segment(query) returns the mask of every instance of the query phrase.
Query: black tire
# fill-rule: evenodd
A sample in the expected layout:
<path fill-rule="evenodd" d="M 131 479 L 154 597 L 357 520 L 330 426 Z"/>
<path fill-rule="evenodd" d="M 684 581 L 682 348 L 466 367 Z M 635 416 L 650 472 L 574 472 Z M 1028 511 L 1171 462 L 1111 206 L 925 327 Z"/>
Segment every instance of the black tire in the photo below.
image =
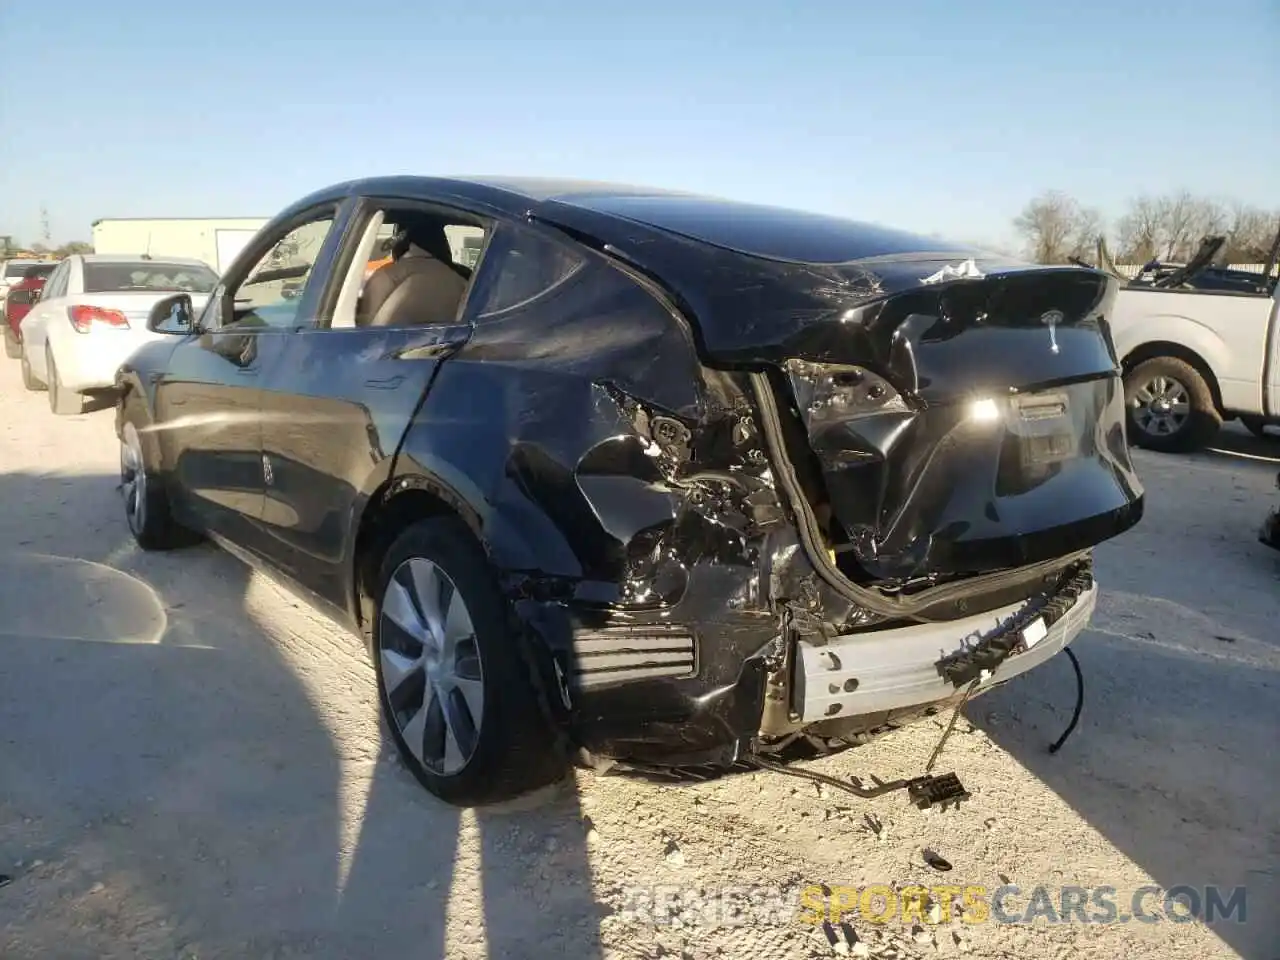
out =
<path fill-rule="evenodd" d="M 68 389 L 62 385 L 53 356 L 51 349 L 46 344 L 46 364 L 49 406 L 52 413 L 56 415 L 78 415 L 83 412 L 85 399 L 82 394 Z"/>
<path fill-rule="evenodd" d="M 1250 433 L 1259 438 L 1267 437 L 1266 428 L 1268 421 L 1261 417 L 1255 416 L 1241 416 L 1239 419 L 1241 423 Z"/>
<path fill-rule="evenodd" d="M 44 391 L 47 386 L 35 377 L 25 350 L 23 350 L 21 356 L 21 370 L 23 386 L 29 391 L 36 392 Z"/>
<path fill-rule="evenodd" d="M 484 805 L 509 800 L 560 780 L 569 768 L 541 692 L 542 688 L 527 642 L 516 626 L 488 560 L 466 526 L 452 517 L 419 521 L 407 527 L 388 548 L 382 560 L 375 599 L 372 644 L 381 712 L 403 762 L 428 791 L 445 802 L 462 807 Z M 387 654 L 407 656 L 404 644 L 410 635 L 398 629 L 383 609 L 393 577 L 403 578 L 409 561 L 425 561 L 444 573 L 469 614 L 471 636 L 464 642 L 479 660 L 480 684 L 483 690 L 483 709 L 462 768 L 444 774 L 427 766 L 408 745 L 401 727 L 413 725 L 408 718 L 417 714 L 422 696 L 393 705 L 383 664 Z M 409 684 L 406 680 L 397 689 L 396 700 Z"/>
<path fill-rule="evenodd" d="M 145 429 L 149 424 L 149 419 L 139 403 L 127 399 L 121 426 L 121 491 L 125 507 L 126 521 L 137 544 L 146 551 L 163 551 L 191 545 L 201 540 L 198 534 L 174 520 L 167 493 L 158 471 L 158 452 L 152 434 Z M 128 475 L 130 454 L 125 449 L 135 445 L 136 468 L 141 470 L 141 487 L 135 474 L 132 488 Z M 141 510 L 135 508 L 140 502 Z"/>
<path fill-rule="evenodd" d="M 1160 452 L 1188 452 L 1202 448 L 1210 443 L 1221 429 L 1222 419 L 1208 384 L 1200 373 L 1188 363 L 1174 357 L 1156 357 L 1137 364 L 1124 378 L 1128 440 L 1132 444 Z M 1168 382 L 1175 385 L 1187 399 L 1188 412 L 1176 428 L 1165 432 L 1144 427 L 1143 407 L 1146 387 L 1155 382 Z"/>
<path fill-rule="evenodd" d="M 19 359 L 22 355 L 22 349 L 20 341 L 18 340 L 9 324 L 5 321 L 4 326 L 4 337 L 5 353 L 8 358 L 13 359 Z"/>

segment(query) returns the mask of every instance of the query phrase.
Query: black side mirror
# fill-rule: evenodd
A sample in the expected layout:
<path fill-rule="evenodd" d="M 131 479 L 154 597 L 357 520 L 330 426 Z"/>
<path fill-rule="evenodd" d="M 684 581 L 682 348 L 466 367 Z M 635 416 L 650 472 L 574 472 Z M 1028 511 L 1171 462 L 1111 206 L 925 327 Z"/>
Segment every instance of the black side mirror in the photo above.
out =
<path fill-rule="evenodd" d="M 167 297 L 154 304 L 149 313 L 146 326 L 149 331 L 163 334 L 186 335 L 193 332 L 195 319 L 193 305 L 190 295 L 182 293 Z"/>

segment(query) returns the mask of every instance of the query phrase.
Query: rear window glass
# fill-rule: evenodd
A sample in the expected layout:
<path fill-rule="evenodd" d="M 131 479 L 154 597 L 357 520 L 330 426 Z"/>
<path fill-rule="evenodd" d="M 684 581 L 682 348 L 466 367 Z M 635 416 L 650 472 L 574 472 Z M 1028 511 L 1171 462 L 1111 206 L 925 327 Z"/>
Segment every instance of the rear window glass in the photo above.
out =
<path fill-rule="evenodd" d="M 585 265 L 585 260 L 572 250 L 530 232 L 507 228 L 501 236 L 501 241 L 492 253 L 495 267 L 487 287 L 479 294 L 478 317 L 488 317 L 528 303 L 561 284 Z"/>
<path fill-rule="evenodd" d="M 128 292 L 169 292 L 210 293 L 218 281 L 218 277 L 210 268 L 201 265 L 154 262 L 123 262 L 103 263 L 84 263 L 84 292 L 89 293 Z"/>
<path fill-rule="evenodd" d="M 20 278 L 26 275 L 26 271 L 36 265 L 29 262 L 7 262 L 4 268 L 4 279 L 9 280 Z M 56 264 L 51 265 L 56 267 Z"/>
<path fill-rule="evenodd" d="M 48 263 L 35 265 L 25 267 L 20 275 L 25 278 L 48 277 L 53 271 L 57 267 L 57 263 L 52 262 Z"/>

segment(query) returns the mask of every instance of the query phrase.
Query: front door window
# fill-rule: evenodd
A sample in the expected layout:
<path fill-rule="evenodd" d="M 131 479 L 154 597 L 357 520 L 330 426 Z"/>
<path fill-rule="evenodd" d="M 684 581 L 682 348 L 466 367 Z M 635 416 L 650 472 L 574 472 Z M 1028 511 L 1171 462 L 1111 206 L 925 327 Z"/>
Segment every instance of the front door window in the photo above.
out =
<path fill-rule="evenodd" d="M 334 216 L 330 214 L 302 224 L 289 231 L 262 257 L 232 294 L 230 304 L 224 304 L 222 329 L 234 328 L 238 332 L 248 332 L 256 328 L 292 329 L 314 322 L 314 318 L 299 317 L 299 310 L 316 262 L 334 223 Z"/>

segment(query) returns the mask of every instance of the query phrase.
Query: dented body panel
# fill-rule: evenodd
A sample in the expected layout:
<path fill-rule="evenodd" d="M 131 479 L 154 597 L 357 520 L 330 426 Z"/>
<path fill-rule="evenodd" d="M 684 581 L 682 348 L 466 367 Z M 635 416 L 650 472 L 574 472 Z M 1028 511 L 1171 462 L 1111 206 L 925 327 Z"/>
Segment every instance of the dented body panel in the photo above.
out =
<path fill-rule="evenodd" d="M 821 473 L 810 493 L 828 500 L 863 571 L 876 579 L 972 573 L 1029 563 L 1100 542 L 1138 522 L 1142 491 L 1128 456 L 1119 368 L 1106 321 L 1116 296 L 1115 281 L 1099 271 L 1009 264 L 973 251 L 968 260 L 932 241 L 822 217 L 773 211 L 731 220 L 717 204 L 673 198 L 550 205 L 542 215 L 596 241 L 665 283 L 676 300 L 690 305 L 706 356 L 724 364 L 767 362 L 784 371 L 791 403 L 808 437 L 789 444 L 797 460 L 815 456 Z M 692 232 L 711 213 L 721 214 L 702 234 L 716 243 L 666 234 L 662 226 Z M 619 210 L 652 222 L 611 219 Z"/>
<path fill-rule="evenodd" d="M 975 632 L 936 627 L 985 614 L 982 655 L 1013 676 L 1071 641 L 1093 608 L 1088 550 L 1138 521 L 1143 497 L 1125 445 L 1121 390 L 1107 326 L 1113 283 L 1100 272 L 1032 268 L 890 230 L 810 215 L 610 185 L 392 178 L 343 184 L 302 201 L 277 219 L 286 223 L 317 204 L 385 197 L 421 200 L 485 217 L 491 230 L 446 352 L 385 358 L 381 383 L 423 383 L 421 398 L 398 403 L 402 435 L 378 437 L 379 450 L 351 449 L 365 430 L 329 428 L 306 437 L 307 418 L 294 417 L 288 444 L 264 436 L 263 446 L 286 458 L 290 445 L 307 451 L 307 468 L 345 476 L 366 456 L 379 466 L 378 487 L 345 498 L 341 545 L 293 537 L 283 571 L 299 570 L 359 628 L 368 618 L 366 546 L 406 497 L 420 496 L 465 520 L 486 550 L 560 719 L 589 754 L 654 763 L 724 763 L 806 732 L 846 738 L 952 697 L 957 687 L 940 663 L 972 646 Z M 272 373 L 271 400 L 279 407 L 293 392 L 316 408 L 368 417 L 355 366 L 349 375 L 290 382 L 284 367 Z M 567 265 L 535 294 L 498 310 L 487 307 L 520 246 L 550 250 Z M 343 249 L 324 252 L 306 294 L 324 338 Z M 822 680 L 815 651 L 840 649 L 840 676 Z M 360 341 L 386 333 L 348 329 L 350 364 L 359 364 Z M 1040 607 L 1048 640 L 1039 646 L 1025 630 Z M 143 391 L 152 371 L 138 368 L 127 375 Z M 901 642 L 924 623 L 931 642 Z M 859 695 L 858 663 L 870 670 Z M 324 402 L 329 381 L 344 391 Z"/>
<path fill-rule="evenodd" d="M 741 377 L 704 368 L 699 362 L 687 324 L 604 258 L 590 255 L 584 265 L 546 298 L 477 323 L 469 341 L 444 364 L 397 457 L 397 476 L 440 476 L 478 507 L 481 534 L 514 602 L 517 613 L 556 660 L 573 724 L 584 746 L 597 753 L 655 760 L 671 754 L 674 743 L 692 758 L 734 743 L 758 724 L 767 658 L 780 634 L 770 582 L 774 553 L 790 556 L 768 533 L 786 531 L 758 442 Z"/>

